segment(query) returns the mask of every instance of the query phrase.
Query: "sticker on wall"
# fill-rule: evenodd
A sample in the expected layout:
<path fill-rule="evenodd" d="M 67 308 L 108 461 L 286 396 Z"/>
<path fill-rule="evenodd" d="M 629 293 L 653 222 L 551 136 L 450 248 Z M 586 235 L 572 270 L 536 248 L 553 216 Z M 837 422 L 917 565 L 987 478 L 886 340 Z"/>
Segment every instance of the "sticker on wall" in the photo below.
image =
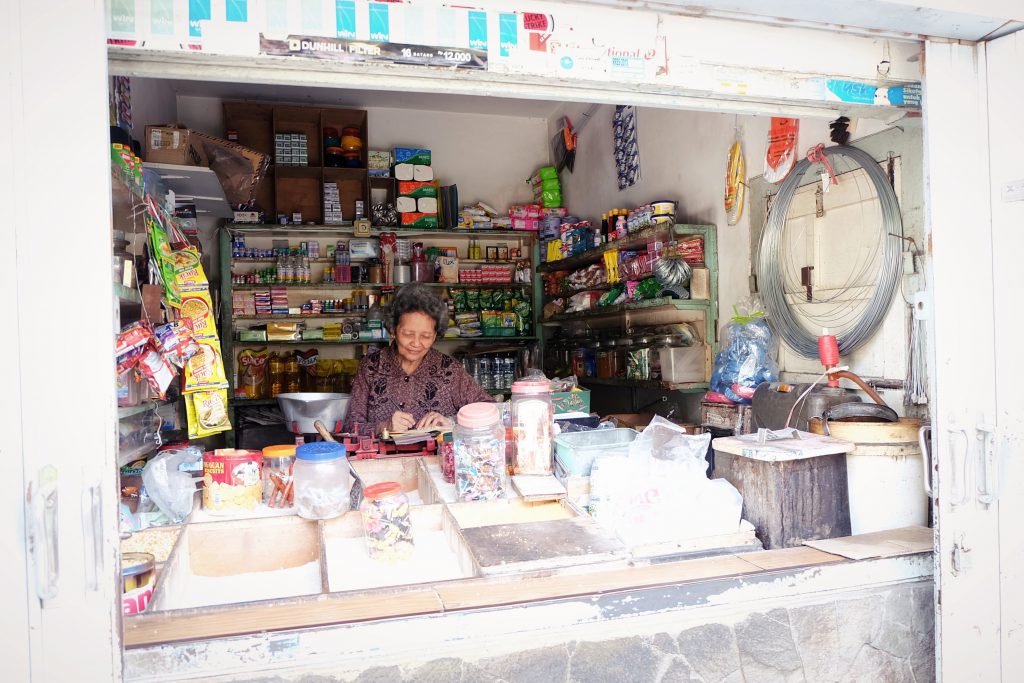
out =
<path fill-rule="evenodd" d="M 785 179 L 796 163 L 796 148 L 798 140 L 799 119 L 792 118 L 772 117 L 768 139 L 768 145 L 765 157 L 764 170 L 764 179 L 771 183 L 778 183 Z"/>
<path fill-rule="evenodd" d="M 260 54 L 276 56 L 299 56 L 325 60 L 355 63 L 383 63 L 452 68 L 477 69 L 487 69 L 487 52 L 470 49 L 350 40 L 317 36 L 291 35 L 282 40 L 268 38 L 260 33 Z"/>
<path fill-rule="evenodd" d="M 622 190 L 628 187 L 635 185 L 640 176 L 639 150 L 637 128 L 636 108 L 632 106 L 617 105 L 615 110 L 612 122 L 614 141 L 615 159 L 617 170 L 618 189 Z"/>

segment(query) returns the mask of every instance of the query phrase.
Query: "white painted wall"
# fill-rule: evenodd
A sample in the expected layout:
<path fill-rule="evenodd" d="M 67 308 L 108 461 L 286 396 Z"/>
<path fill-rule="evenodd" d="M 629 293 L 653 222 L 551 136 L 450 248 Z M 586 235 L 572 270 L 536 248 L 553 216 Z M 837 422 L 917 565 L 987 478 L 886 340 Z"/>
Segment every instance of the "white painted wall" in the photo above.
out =
<path fill-rule="evenodd" d="M 432 149 L 435 175 L 443 184 L 454 183 L 458 185 L 460 203 L 465 206 L 482 200 L 502 212 L 512 204 L 531 200 L 532 196 L 526 181 L 536 168 L 547 162 L 547 119 L 467 113 L 372 107 L 368 111 L 369 145 L 371 149 L 391 149 L 397 146 L 415 146 Z M 224 134 L 223 112 L 220 98 L 181 95 L 177 99 L 178 120 L 196 130 L 219 136 Z"/>

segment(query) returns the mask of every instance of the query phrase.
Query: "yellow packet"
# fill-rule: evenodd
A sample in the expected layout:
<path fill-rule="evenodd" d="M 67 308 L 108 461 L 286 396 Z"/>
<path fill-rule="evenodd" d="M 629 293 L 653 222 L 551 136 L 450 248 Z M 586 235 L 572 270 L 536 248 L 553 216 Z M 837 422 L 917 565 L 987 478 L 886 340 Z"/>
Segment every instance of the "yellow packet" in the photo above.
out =
<path fill-rule="evenodd" d="M 209 391 L 196 391 L 186 396 L 186 410 L 188 425 L 189 438 L 200 438 L 231 429 L 227 408 L 227 393 L 226 389 Z"/>
<path fill-rule="evenodd" d="M 185 379 L 184 393 L 188 393 L 201 390 L 227 389 L 228 385 L 219 342 L 216 338 L 196 339 L 200 350 L 190 358 L 184 369 Z"/>
<path fill-rule="evenodd" d="M 209 283 L 202 266 L 198 250 L 192 246 L 181 250 L 171 252 L 170 257 L 171 264 L 174 270 L 174 276 L 175 282 L 179 289 L 194 285 L 203 285 L 208 287 Z"/>
<path fill-rule="evenodd" d="M 194 336 L 198 339 L 210 338 L 217 339 L 217 333 L 216 322 L 208 286 L 204 285 L 192 285 L 181 288 L 181 302 L 179 310 L 180 316 L 191 321 Z"/>

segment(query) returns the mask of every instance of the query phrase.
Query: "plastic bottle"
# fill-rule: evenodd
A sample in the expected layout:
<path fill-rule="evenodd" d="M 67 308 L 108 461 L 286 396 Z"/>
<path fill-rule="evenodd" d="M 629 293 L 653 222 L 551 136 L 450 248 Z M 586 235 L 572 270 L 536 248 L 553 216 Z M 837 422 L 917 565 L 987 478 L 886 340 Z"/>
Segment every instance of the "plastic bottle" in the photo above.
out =
<path fill-rule="evenodd" d="M 300 370 L 297 358 L 293 353 L 285 358 L 284 363 L 284 383 L 285 393 L 294 393 L 300 391 Z"/>
<path fill-rule="evenodd" d="M 267 367 L 269 396 L 274 398 L 284 391 L 284 361 L 276 352 L 272 352 L 268 359 Z"/>

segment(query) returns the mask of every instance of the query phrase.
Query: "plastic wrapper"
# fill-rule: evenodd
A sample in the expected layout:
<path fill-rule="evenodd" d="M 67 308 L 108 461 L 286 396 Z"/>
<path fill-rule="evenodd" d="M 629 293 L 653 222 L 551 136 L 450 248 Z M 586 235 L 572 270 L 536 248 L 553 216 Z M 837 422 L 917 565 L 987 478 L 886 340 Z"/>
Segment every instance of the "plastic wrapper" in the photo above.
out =
<path fill-rule="evenodd" d="M 602 292 L 588 291 L 576 294 L 569 298 L 567 312 L 587 311 L 593 309 L 596 305 L 597 301 L 601 298 Z"/>
<path fill-rule="evenodd" d="M 190 438 L 201 438 L 232 429 L 227 410 L 228 403 L 226 389 L 207 391 L 195 391 L 186 395 L 186 411 Z"/>
<path fill-rule="evenodd" d="M 678 426 L 658 415 L 631 445 L 629 456 L 603 456 L 595 460 L 591 476 L 591 511 L 599 523 L 613 531 L 626 544 L 631 546 L 734 533 L 740 530 L 742 498 L 738 491 L 724 479 L 708 480 L 706 454 L 712 435 L 688 435 Z"/>
<path fill-rule="evenodd" d="M 625 285 L 621 283 L 615 285 L 609 290 L 603 293 L 597 303 L 597 307 L 605 307 L 619 303 L 620 298 L 623 296 L 625 289 Z"/>
<path fill-rule="evenodd" d="M 182 471 L 182 467 L 202 459 L 202 454 L 197 455 L 195 449 L 177 449 L 158 453 L 147 463 L 142 473 L 142 481 L 148 496 L 173 523 L 180 523 L 192 512 L 194 494 L 196 493 L 196 480 L 188 472 Z"/>
<path fill-rule="evenodd" d="M 721 350 L 716 357 L 710 385 L 710 391 L 720 393 L 734 403 L 751 403 L 754 389 L 761 383 L 778 381 L 778 368 L 775 360 L 776 340 L 762 312 L 758 311 L 748 315 L 738 315 L 733 318 L 725 329 Z"/>
<path fill-rule="evenodd" d="M 660 295 L 662 288 L 655 278 L 648 278 L 639 282 L 633 294 L 633 300 L 638 301 L 656 298 Z"/>

